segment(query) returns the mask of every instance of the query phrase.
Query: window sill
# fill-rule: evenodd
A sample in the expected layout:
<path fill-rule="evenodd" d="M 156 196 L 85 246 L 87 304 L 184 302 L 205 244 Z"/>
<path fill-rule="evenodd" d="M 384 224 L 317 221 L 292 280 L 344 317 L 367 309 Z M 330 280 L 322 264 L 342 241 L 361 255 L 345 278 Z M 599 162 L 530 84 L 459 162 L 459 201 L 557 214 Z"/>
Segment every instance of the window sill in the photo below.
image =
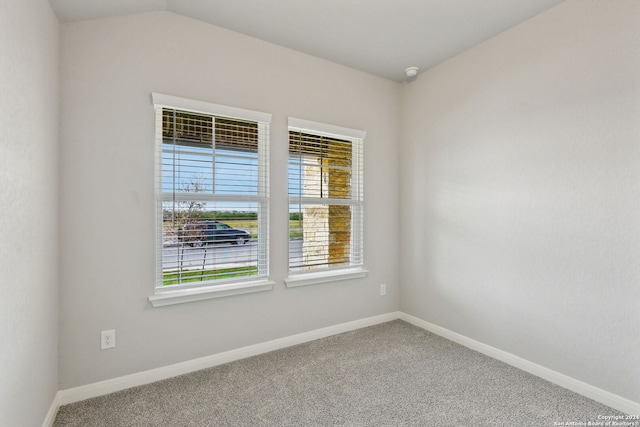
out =
<path fill-rule="evenodd" d="M 352 279 L 366 277 L 368 273 L 368 270 L 361 268 L 354 268 L 352 269 L 348 269 L 331 271 L 327 271 L 315 273 L 302 273 L 289 276 L 285 281 L 285 285 L 288 287 L 295 287 L 332 282 Z"/>
<path fill-rule="evenodd" d="M 161 292 L 148 298 L 153 307 L 157 307 L 203 300 L 264 291 L 271 291 L 275 282 L 264 279 L 265 280 L 220 285 L 216 285 L 204 288 L 188 289 Z"/>

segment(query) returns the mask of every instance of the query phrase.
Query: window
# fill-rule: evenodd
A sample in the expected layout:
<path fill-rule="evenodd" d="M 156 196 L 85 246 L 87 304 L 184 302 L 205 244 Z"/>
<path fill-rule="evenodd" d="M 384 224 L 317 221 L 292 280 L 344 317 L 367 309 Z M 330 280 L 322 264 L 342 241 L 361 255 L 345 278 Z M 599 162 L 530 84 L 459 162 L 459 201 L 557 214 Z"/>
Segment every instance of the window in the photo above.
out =
<path fill-rule="evenodd" d="M 156 295 L 150 299 L 153 305 L 160 305 L 267 289 L 272 285 L 268 280 L 268 140 L 270 115 L 153 93 L 153 100 L 156 111 L 156 162 L 157 236 L 156 240 L 157 262 Z"/>
<path fill-rule="evenodd" d="M 292 286 L 364 276 L 366 272 L 363 268 L 363 146 L 364 132 L 297 119 L 289 118 L 289 152 L 288 175 L 289 213 L 289 278 L 286 282 L 288 286 Z"/>

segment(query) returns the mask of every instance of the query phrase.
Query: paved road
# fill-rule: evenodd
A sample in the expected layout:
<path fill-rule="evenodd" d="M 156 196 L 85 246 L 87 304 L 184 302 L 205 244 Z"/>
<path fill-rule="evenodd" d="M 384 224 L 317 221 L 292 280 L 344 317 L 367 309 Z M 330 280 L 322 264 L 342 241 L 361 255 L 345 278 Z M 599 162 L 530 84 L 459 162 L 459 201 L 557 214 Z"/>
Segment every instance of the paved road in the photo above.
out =
<path fill-rule="evenodd" d="M 257 258 L 257 241 L 251 241 L 243 245 L 238 245 L 225 243 L 211 244 L 200 247 L 186 247 L 182 248 L 174 247 L 167 247 L 163 248 L 163 253 L 164 269 L 177 269 L 181 262 L 184 269 L 200 269 L 205 265 L 210 268 L 214 266 L 218 268 L 235 267 L 239 267 L 251 265 L 255 265 Z M 302 254 L 302 239 L 294 239 L 290 241 L 295 258 L 301 258 Z"/>

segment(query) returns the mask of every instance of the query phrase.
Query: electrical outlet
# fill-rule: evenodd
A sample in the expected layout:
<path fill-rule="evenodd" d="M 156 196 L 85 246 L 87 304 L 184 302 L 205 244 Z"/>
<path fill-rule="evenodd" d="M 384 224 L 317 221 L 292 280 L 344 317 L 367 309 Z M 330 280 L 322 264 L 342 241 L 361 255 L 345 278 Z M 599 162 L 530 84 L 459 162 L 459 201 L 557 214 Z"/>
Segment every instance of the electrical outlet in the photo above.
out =
<path fill-rule="evenodd" d="M 106 349 L 113 348 L 116 346 L 115 337 L 115 330 L 107 330 L 101 332 L 101 348 L 102 350 Z"/>
<path fill-rule="evenodd" d="M 386 295 L 386 284 L 381 284 L 380 287 L 380 295 L 382 296 Z"/>

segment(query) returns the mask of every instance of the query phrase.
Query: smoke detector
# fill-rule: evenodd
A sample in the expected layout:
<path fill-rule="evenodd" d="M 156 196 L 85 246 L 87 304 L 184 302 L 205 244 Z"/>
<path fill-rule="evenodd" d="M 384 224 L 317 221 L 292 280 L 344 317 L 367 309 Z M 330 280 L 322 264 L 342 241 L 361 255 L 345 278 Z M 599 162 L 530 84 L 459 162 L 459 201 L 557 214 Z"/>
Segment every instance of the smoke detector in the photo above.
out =
<path fill-rule="evenodd" d="M 418 74 L 419 68 L 417 67 L 409 67 L 405 69 L 405 73 L 408 78 L 414 77 Z"/>

